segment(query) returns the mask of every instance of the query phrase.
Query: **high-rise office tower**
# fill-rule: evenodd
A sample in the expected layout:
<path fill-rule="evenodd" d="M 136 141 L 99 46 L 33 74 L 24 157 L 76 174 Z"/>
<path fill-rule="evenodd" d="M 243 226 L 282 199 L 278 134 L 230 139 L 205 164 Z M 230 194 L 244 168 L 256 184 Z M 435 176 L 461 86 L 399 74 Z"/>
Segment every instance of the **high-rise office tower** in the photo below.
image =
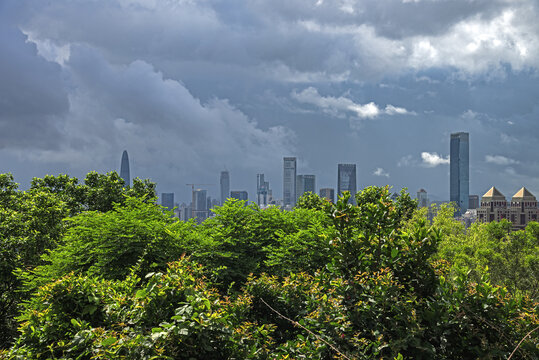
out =
<path fill-rule="evenodd" d="M 128 154 L 126 150 L 124 150 L 122 155 L 121 162 L 120 172 L 120 176 L 124 181 L 124 183 L 126 187 L 130 186 L 130 174 L 129 161 Z"/>
<path fill-rule="evenodd" d="M 167 208 L 167 210 L 172 211 L 174 207 L 174 193 L 162 193 L 161 196 L 161 203 L 163 207 Z"/>
<path fill-rule="evenodd" d="M 267 192 L 266 199 L 266 205 L 270 203 L 272 200 L 272 190 L 270 188 L 269 181 L 265 181 L 264 184 L 265 188 Z"/>
<path fill-rule="evenodd" d="M 284 157 L 283 172 L 283 206 L 294 206 L 296 198 L 296 157 Z"/>
<path fill-rule="evenodd" d="M 248 192 L 246 191 L 231 191 L 230 196 L 231 198 L 241 200 L 248 201 Z"/>
<path fill-rule="evenodd" d="M 297 175 L 296 178 L 296 199 L 298 199 L 306 192 L 310 192 L 314 194 L 316 194 L 315 185 L 315 175 Z"/>
<path fill-rule="evenodd" d="M 257 174 L 257 204 L 260 206 L 265 206 L 269 203 L 268 202 L 269 182 L 265 181 L 264 176 L 264 174 Z"/>
<path fill-rule="evenodd" d="M 469 206 L 469 134 L 464 132 L 457 133 L 451 134 L 450 143 L 450 201 L 455 203 L 457 206 L 456 216 L 459 216 L 465 213 Z"/>
<path fill-rule="evenodd" d="M 229 173 L 226 169 L 225 171 L 221 171 L 220 178 L 220 195 L 221 205 L 223 205 L 228 197 L 230 196 L 230 180 Z"/>
<path fill-rule="evenodd" d="M 349 191 L 351 196 L 350 198 L 352 203 L 355 203 L 356 185 L 356 164 L 338 164 L 338 195 L 340 195 L 345 191 Z"/>
<path fill-rule="evenodd" d="M 193 216 L 199 223 L 203 221 L 208 217 L 207 198 L 207 190 L 198 189 L 194 191 L 193 198 L 195 204 L 191 204 Z"/>
<path fill-rule="evenodd" d="M 330 201 L 333 202 L 335 202 L 335 190 L 332 188 L 321 188 L 319 193 L 320 197 L 325 198 Z"/>

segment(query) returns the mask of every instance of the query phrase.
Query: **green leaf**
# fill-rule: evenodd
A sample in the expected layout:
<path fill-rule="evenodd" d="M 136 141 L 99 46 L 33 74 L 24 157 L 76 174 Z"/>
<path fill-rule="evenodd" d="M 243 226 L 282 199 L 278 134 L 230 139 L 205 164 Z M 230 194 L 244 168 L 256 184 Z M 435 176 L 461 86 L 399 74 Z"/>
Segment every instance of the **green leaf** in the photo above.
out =
<path fill-rule="evenodd" d="M 114 337 L 109 337 L 101 342 L 101 345 L 105 347 L 111 346 L 113 344 L 118 340 Z"/>
<path fill-rule="evenodd" d="M 145 289 L 141 289 L 136 292 L 135 298 L 143 298 L 147 296 L 147 293 Z"/>
<path fill-rule="evenodd" d="M 204 304 L 209 311 L 211 308 L 211 304 L 209 300 L 207 299 L 205 299 L 203 300 Z"/>
<path fill-rule="evenodd" d="M 96 305 L 88 305 L 84 307 L 82 311 L 82 314 L 88 314 L 93 315 L 98 308 Z"/>

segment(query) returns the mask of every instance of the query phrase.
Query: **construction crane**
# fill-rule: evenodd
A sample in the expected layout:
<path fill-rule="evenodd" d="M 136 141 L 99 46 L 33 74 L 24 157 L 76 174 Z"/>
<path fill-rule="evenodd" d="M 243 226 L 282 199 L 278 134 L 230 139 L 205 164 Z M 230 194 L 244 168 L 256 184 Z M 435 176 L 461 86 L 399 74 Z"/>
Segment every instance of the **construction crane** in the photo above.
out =
<path fill-rule="evenodd" d="M 186 184 L 186 186 L 191 186 L 192 190 L 192 199 L 191 208 L 192 212 L 191 217 L 194 218 L 195 218 L 195 186 L 212 186 L 216 184 L 207 184 L 197 183 L 193 183 L 191 184 Z"/>

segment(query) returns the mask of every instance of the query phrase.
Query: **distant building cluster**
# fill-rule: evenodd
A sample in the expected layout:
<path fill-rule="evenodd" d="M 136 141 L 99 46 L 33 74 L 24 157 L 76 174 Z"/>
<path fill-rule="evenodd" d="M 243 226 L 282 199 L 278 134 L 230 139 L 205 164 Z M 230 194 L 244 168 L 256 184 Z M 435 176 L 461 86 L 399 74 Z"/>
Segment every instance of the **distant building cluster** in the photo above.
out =
<path fill-rule="evenodd" d="M 523 229 L 531 221 L 539 221 L 539 209 L 537 200 L 533 194 L 523 187 L 513 196 L 509 203 L 504 196 L 496 187 L 491 187 L 482 197 L 480 202 L 478 195 L 469 195 L 469 134 L 462 132 L 451 134 L 450 143 L 450 201 L 456 205 L 456 212 L 455 216 L 468 226 L 477 221 L 483 223 L 505 219 L 511 222 L 513 230 Z M 426 190 L 420 189 L 417 193 L 418 207 L 429 207 L 429 202 Z"/>
<path fill-rule="evenodd" d="M 464 132 L 450 134 L 449 184 L 450 202 L 456 205 L 455 216 L 468 226 L 477 221 L 481 223 L 506 219 L 512 223 L 514 230 L 522 229 L 531 221 L 539 221 L 539 209 L 536 197 L 523 186 L 508 203 L 500 191 L 493 187 L 480 200 L 478 195 L 470 195 L 469 158 L 469 134 Z M 291 210 L 302 195 L 309 192 L 316 194 L 316 176 L 312 174 L 297 174 L 297 157 L 283 157 L 283 199 L 275 199 L 269 183 L 262 172 L 256 175 L 256 204 L 262 208 L 272 205 L 278 206 L 286 210 Z M 212 199 L 205 189 L 195 188 L 196 186 L 213 184 L 189 184 L 192 188 L 192 200 L 190 204 L 174 204 L 174 193 L 161 193 L 162 206 L 168 210 L 174 211 L 174 215 L 185 221 L 193 218 L 200 222 L 212 216 L 212 208 L 225 203 L 228 198 L 249 202 L 248 192 L 244 190 L 230 190 L 230 173 L 226 170 L 220 172 L 220 199 Z M 352 195 L 350 200 L 354 203 L 357 190 L 356 164 L 337 164 L 337 189 L 326 187 L 319 189 L 319 196 L 335 203 L 336 197 L 347 191 Z M 441 204 L 445 201 L 430 201 L 426 190 L 422 188 L 417 193 L 418 207 L 429 207 L 429 216 L 433 217 L 430 206 Z M 121 158 L 120 175 L 127 187 L 131 185 L 128 153 L 124 151 Z"/>

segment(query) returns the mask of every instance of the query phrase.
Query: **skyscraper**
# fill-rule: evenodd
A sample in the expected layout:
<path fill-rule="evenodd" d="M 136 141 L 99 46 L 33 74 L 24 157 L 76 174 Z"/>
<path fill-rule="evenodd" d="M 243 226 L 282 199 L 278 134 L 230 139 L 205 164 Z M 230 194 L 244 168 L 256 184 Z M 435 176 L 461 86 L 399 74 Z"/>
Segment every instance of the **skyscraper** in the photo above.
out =
<path fill-rule="evenodd" d="M 340 195 L 345 191 L 349 191 L 351 195 L 351 202 L 355 204 L 356 184 L 356 164 L 338 164 L 338 195 Z"/>
<path fill-rule="evenodd" d="M 172 211 L 174 207 L 174 193 L 162 193 L 161 196 L 161 205 L 167 209 L 167 210 Z"/>
<path fill-rule="evenodd" d="M 296 157 L 284 157 L 283 172 L 283 206 L 294 206 L 296 201 Z"/>
<path fill-rule="evenodd" d="M 456 216 L 459 216 L 465 213 L 469 206 L 469 134 L 464 132 L 457 133 L 451 134 L 450 143 L 450 201 L 455 203 L 457 206 Z"/>
<path fill-rule="evenodd" d="M 325 198 L 332 202 L 335 202 L 335 198 L 334 193 L 335 192 L 333 188 L 321 188 L 319 193 L 320 197 Z"/>
<path fill-rule="evenodd" d="M 124 183 L 126 187 L 130 186 L 130 174 L 129 161 L 128 154 L 126 150 L 124 150 L 122 155 L 121 162 L 120 172 L 120 176 L 124 181 Z"/>
<path fill-rule="evenodd" d="M 297 175 L 296 178 L 296 199 L 298 199 L 306 192 L 310 192 L 314 194 L 316 194 L 315 185 L 315 175 Z"/>
<path fill-rule="evenodd" d="M 226 199 L 230 197 L 230 183 L 229 172 L 226 170 L 222 171 L 221 170 L 220 179 L 220 195 L 221 205 L 225 204 Z"/>
<path fill-rule="evenodd" d="M 265 181 L 264 176 L 264 174 L 257 174 L 257 204 L 260 206 L 265 206 L 269 203 L 268 202 L 269 182 Z"/>
<path fill-rule="evenodd" d="M 194 203 L 192 205 L 191 203 L 193 216 L 198 221 L 196 222 L 200 223 L 208 218 L 207 194 L 207 190 L 198 189 L 194 191 L 193 196 Z"/>
<path fill-rule="evenodd" d="M 234 199 L 248 201 L 248 192 L 246 191 L 231 191 L 230 195 L 231 196 L 229 197 Z"/>

